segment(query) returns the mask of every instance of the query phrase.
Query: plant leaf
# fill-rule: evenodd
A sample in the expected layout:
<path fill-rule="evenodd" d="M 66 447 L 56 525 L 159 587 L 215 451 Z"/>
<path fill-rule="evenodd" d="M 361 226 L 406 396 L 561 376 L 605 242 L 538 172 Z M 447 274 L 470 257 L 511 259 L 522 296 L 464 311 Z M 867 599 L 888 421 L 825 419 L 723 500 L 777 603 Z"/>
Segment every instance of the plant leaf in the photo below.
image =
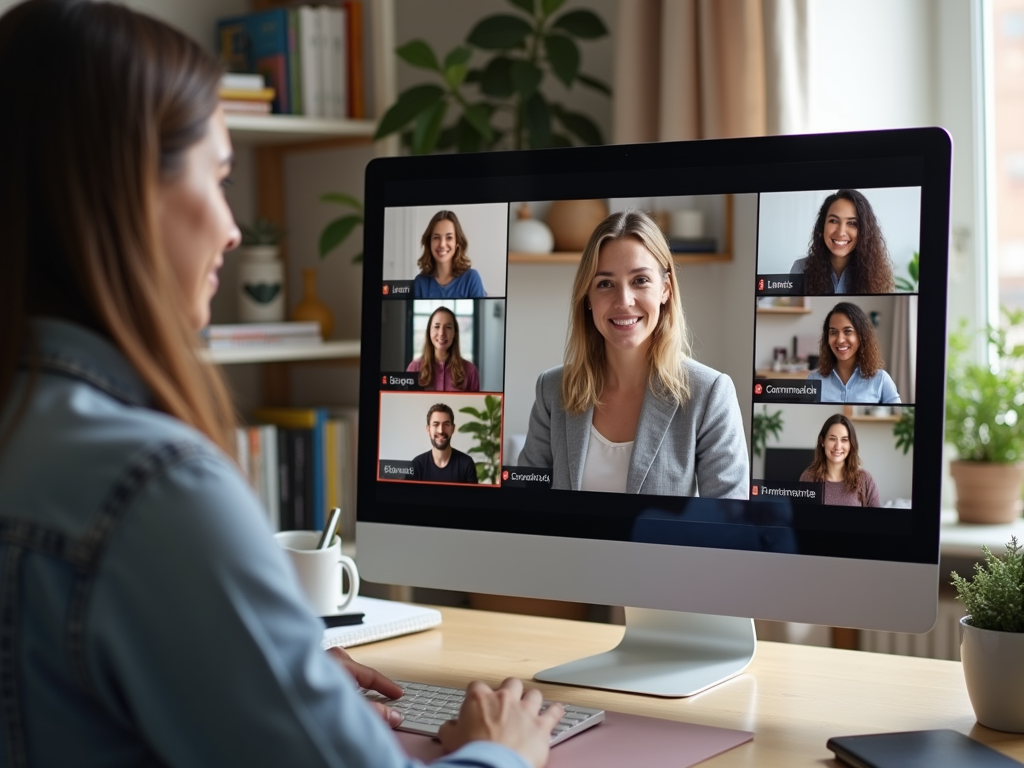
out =
<path fill-rule="evenodd" d="M 374 138 L 378 139 L 400 130 L 422 112 L 426 110 L 443 98 L 445 92 L 439 85 L 425 84 L 412 87 L 401 93 L 393 106 L 388 109 L 381 120 Z"/>
<path fill-rule="evenodd" d="M 558 119 L 566 129 L 579 138 L 584 144 L 593 145 L 599 145 L 604 143 L 600 130 L 595 123 L 583 114 L 559 110 L 557 114 Z"/>
<path fill-rule="evenodd" d="M 551 147 L 569 147 L 573 146 L 572 142 L 566 135 L 559 133 L 552 133 L 551 140 Z"/>
<path fill-rule="evenodd" d="M 564 4 L 565 0 L 542 0 L 542 12 L 545 17 L 548 17 L 560 8 Z"/>
<path fill-rule="evenodd" d="M 585 39 L 595 39 L 607 35 L 608 31 L 601 19 L 592 11 L 581 9 L 568 11 L 554 22 L 553 28 L 562 30 L 572 35 Z"/>
<path fill-rule="evenodd" d="M 412 143 L 412 154 L 431 154 L 436 146 L 448 105 L 447 101 L 441 100 L 427 110 L 421 113 L 417 119 L 413 132 Z"/>
<path fill-rule="evenodd" d="M 543 77 L 543 71 L 535 65 L 529 62 L 521 60 L 517 60 L 512 63 L 511 70 L 511 78 L 515 91 L 519 93 L 524 103 L 528 102 L 536 92 Z"/>
<path fill-rule="evenodd" d="M 334 203 L 353 208 L 361 212 L 363 211 L 363 206 L 361 201 L 353 196 L 343 193 L 325 193 L 320 198 L 320 202 L 330 203 Z"/>
<path fill-rule="evenodd" d="M 362 217 L 354 214 L 333 219 L 324 229 L 320 235 L 318 247 L 320 258 L 324 258 L 327 254 L 346 240 L 356 226 L 363 222 Z"/>
<path fill-rule="evenodd" d="M 524 107 L 524 122 L 528 129 L 530 148 L 546 148 L 551 146 L 551 116 L 547 103 L 538 91 L 526 103 Z"/>
<path fill-rule="evenodd" d="M 403 60 L 413 66 L 434 71 L 441 71 L 436 55 L 430 45 L 422 39 L 415 39 L 397 48 L 396 53 Z"/>
<path fill-rule="evenodd" d="M 532 16 L 535 15 L 535 0 L 509 0 L 511 4 L 521 9 Z"/>
<path fill-rule="evenodd" d="M 491 112 L 485 105 L 477 104 L 474 104 L 464 107 L 464 117 L 466 121 L 481 137 L 485 142 L 489 142 L 493 140 L 493 130 L 489 122 Z"/>
<path fill-rule="evenodd" d="M 475 25 L 466 39 L 469 44 L 485 50 L 499 50 L 513 48 L 521 46 L 526 38 L 533 30 L 530 23 L 519 17 L 503 14 L 497 14 L 483 19 Z"/>
<path fill-rule="evenodd" d="M 572 39 L 564 35 L 553 34 L 544 38 L 545 51 L 555 75 L 567 88 L 571 87 L 578 73 L 580 62 L 580 52 L 578 47 Z"/>
<path fill-rule="evenodd" d="M 444 74 L 444 78 L 446 83 L 452 91 L 457 90 L 464 81 L 468 72 L 468 66 L 464 63 L 459 64 L 454 64 L 446 68 Z"/>
<path fill-rule="evenodd" d="M 464 46 L 458 46 L 448 53 L 443 64 L 444 71 L 453 66 L 467 63 L 472 55 L 472 50 Z"/>
<path fill-rule="evenodd" d="M 506 98 L 512 95 L 514 91 L 512 72 L 513 61 L 509 58 L 504 56 L 497 56 L 489 62 L 480 75 L 480 88 L 484 94 L 497 98 Z"/>
<path fill-rule="evenodd" d="M 582 73 L 578 73 L 576 78 L 580 83 L 600 92 L 608 96 L 611 96 L 611 90 L 609 86 L 601 81 Z"/>

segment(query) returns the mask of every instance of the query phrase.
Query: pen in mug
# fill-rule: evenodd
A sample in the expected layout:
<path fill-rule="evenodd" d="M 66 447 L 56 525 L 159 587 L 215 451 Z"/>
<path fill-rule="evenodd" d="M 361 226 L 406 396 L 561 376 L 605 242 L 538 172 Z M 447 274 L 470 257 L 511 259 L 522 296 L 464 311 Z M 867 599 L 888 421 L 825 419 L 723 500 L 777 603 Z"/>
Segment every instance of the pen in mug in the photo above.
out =
<path fill-rule="evenodd" d="M 340 517 L 341 512 L 340 508 L 336 507 L 330 510 L 321 538 L 317 546 L 317 550 L 329 548 L 333 539 L 334 533 Z"/>

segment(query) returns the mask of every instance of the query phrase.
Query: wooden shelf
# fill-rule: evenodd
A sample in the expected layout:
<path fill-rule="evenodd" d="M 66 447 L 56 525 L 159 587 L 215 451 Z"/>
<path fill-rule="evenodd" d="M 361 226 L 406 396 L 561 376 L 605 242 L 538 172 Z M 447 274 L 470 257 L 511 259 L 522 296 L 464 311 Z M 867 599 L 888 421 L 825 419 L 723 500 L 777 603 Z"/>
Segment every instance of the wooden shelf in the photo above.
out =
<path fill-rule="evenodd" d="M 291 115 L 262 115 L 226 114 L 226 123 L 233 140 L 239 144 L 267 146 L 272 145 L 290 145 L 356 142 L 362 143 L 371 141 L 377 126 L 373 120 L 348 120 L 306 117 Z"/>
<path fill-rule="evenodd" d="M 795 371 L 775 371 L 771 369 L 755 369 L 755 378 L 774 379 L 792 379 L 799 380 L 806 379 L 810 372 L 809 370 Z"/>
<path fill-rule="evenodd" d="M 848 418 L 854 422 L 896 423 L 900 417 L 891 415 L 887 416 L 857 415 L 849 415 Z"/>
<path fill-rule="evenodd" d="M 759 306 L 755 311 L 760 314 L 809 314 L 813 311 L 809 307 L 793 306 L 781 306 L 763 307 Z"/>
<path fill-rule="evenodd" d="M 359 358 L 360 354 L 360 340 L 339 340 L 307 345 L 255 346 L 209 350 L 204 350 L 204 356 L 212 362 L 223 365 L 240 364 L 347 359 Z"/>

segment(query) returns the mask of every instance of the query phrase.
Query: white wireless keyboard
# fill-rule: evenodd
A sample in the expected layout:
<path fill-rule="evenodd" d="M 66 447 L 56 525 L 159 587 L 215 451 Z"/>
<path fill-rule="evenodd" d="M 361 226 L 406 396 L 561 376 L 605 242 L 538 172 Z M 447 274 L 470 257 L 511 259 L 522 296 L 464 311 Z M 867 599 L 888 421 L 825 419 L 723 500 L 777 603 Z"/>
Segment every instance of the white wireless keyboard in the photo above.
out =
<path fill-rule="evenodd" d="M 457 717 L 466 693 L 460 689 L 406 681 L 396 680 L 397 684 L 402 687 L 404 694 L 401 699 L 391 700 L 373 691 L 363 691 L 367 698 L 384 703 L 404 714 L 404 719 L 398 730 L 434 736 L 443 723 Z M 562 703 L 565 713 L 562 719 L 551 732 L 550 746 L 555 745 L 602 722 L 606 716 L 604 710 L 575 706 Z M 545 701 L 541 711 L 553 702 Z"/>

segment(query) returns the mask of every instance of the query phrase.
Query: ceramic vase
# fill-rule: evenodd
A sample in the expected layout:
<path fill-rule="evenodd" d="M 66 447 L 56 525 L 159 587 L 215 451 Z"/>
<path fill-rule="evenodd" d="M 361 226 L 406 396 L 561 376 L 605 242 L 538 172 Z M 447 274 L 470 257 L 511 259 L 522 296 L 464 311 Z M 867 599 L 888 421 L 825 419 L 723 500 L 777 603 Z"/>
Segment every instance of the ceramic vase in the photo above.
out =
<path fill-rule="evenodd" d="M 333 316 L 329 308 L 317 297 L 317 271 L 312 268 L 302 269 L 303 283 L 303 294 L 301 300 L 292 310 L 291 319 L 295 321 L 314 321 L 319 323 L 321 328 L 321 335 L 324 340 L 329 339 L 333 326 Z"/>
<path fill-rule="evenodd" d="M 961 637 L 961 658 L 968 694 L 977 719 L 981 725 L 997 730 L 1024 734 L 1024 633 L 1006 632 L 980 629 L 969 624 L 971 616 L 960 619 Z"/>
<path fill-rule="evenodd" d="M 284 269 L 277 246 L 250 246 L 239 249 L 240 261 L 238 271 L 237 313 L 239 322 L 276 322 L 285 320 L 284 280 Z"/>
<path fill-rule="evenodd" d="M 551 230 L 544 222 L 531 218 L 528 204 L 524 202 L 517 211 L 517 219 L 511 223 L 509 231 L 509 243 L 508 248 L 510 252 L 537 253 L 550 253 L 554 246 L 554 239 Z"/>
<path fill-rule="evenodd" d="M 956 509 L 961 522 L 981 524 L 1006 524 L 1018 519 L 1022 513 L 1021 488 L 1024 481 L 1024 462 L 1014 463 L 992 463 L 961 460 L 950 462 L 950 473 L 956 485 L 957 495 Z"/>
<path fill-rule="evenodd" d="M 583 251 L 593 231 L 608 215 L 608 206 L 605 200 L 556 200 L 551 203 L 545 220 L 553 233 L 555 251 L 578 252 Z"/>

